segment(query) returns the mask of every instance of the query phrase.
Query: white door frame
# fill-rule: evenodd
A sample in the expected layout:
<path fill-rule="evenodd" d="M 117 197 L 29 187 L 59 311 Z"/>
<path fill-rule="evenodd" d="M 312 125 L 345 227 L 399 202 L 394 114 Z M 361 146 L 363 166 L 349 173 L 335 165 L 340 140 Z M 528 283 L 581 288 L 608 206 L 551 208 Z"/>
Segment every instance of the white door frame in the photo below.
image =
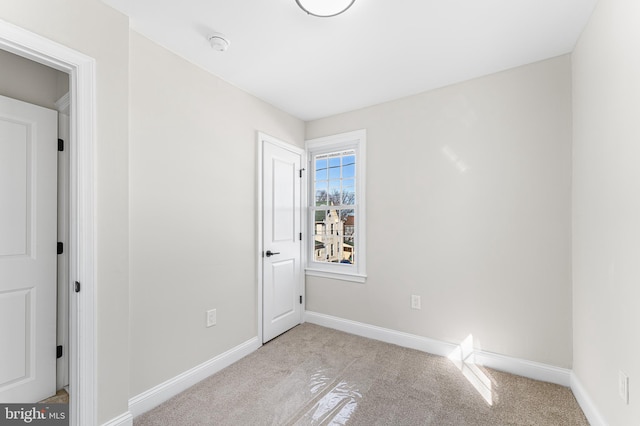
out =
<path fill-rule="evenodd" d="M 263 259 L 262 255 L 263 243 L 263 163 L 263 142 L 265 141 L 300 154 L 302 167 L 306 164 L 306 153 L 304 149 L 284 142 L 274 137 L 268 135 L 262 132 L 257 132 L 257 210 L 258 210 L 256 227 L 257 231 L 257 280 L 258 284 L 257 305 L 258 334 L 259 344 L 263 345 Z M 305 285 L 304 265 L 306 265 L 306 250 L 305 250 L 307 238 L 306 233 L 306 217 L 307 195 L 306 174 L 303 172 L 301 186 L 302 190 L 301 197 L 301 229 L 303 233 L 301 256 L 302 267 L 301 284 L 301 290 L 304 302 L 301 312 L 300 323 L 304 322 L 304 316 L 306 300 Z"/>
<path fill-rule="evenodd" d="M 62 355 L 57 361 L 56 376 L 57 390 L 69 385 L 69 356 L 68 352 L 69 344 L 69 309 L 70 291 L 68 270 L 69 266 L 67 250 L 58 256 L 57 263 L 58 268 L 57 277 L 57 336 L 57 343 L 64 348 Z M 58 206 L 58 241 L 69 247 L 69 171 L 68 150 L 64 150 L 58 154 L 58 192 L 57 196 Z M 69 128 L 70 122 L 69 115 L 70 105 L 68 92 L 55 103 L 58 114 L 58 137 L 64 141 L 69 141 Z"/>
<path fill-rule="evenodd" d="M 69 284 L 79 282 L 81 286 L 81 292 L 71 292 L 70 309 L 70 346 L 68 352 L 70 356 L 70 402 L 69 413 L 71 426 L 96 424 L 96 332 L 95 251 L 94 184 L 95 106 L 95 60 L 81 53 L 0 19 L 0 48 L 23 57 L 70 74 L 70 139 L 68 144 L 70 157 L 69 219 L 70 223 L 69 248 Z"/>

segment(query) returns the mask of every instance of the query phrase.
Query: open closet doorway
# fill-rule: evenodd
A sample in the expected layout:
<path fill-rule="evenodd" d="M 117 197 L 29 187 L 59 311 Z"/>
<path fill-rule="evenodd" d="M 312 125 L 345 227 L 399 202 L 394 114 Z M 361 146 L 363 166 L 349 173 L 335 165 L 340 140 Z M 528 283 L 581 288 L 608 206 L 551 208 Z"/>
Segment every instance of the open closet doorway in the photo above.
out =
<path fill-rule="evenodd" d="M 95 232 L 94 205 L 94 164 L 95 100 L 95 64 L 92 58 L 6 22 L 0 20 L 0 50 L 37 64 L 52 68 L 68 76 L 68 96 L 61 98 L 56 107 L 61 109 L 60 137 L 69 132 L 63 146 L 69 155 L 61 157 L 60 176 L 54 171 L 52 181 L 58 180 L 63 187 L 58 190 L 55 186 L 39 192 L 53 194 L 54 209 L 59 203 L 61 224 L 54 223 L 57 242 L 62 242 L 61 252 L 65 255 L 60 266 L 53 267 L 53 281 L 61 280 L 60 303 L 53 291 L 54 311 L 61 309 L 61 317 L 52 321 L 61 329 L 56 333 L 54 324 L 42 329 L 50 339 L 52 333 L 56 334 L 52 341 L 57 345 L 56 338 L 67 342 L 67 347 L 61 348 L 68 358 L 52 362 L 59 375 L 53 374 L 53 389 L 67 382 L 70 396 L 69 416 L 71 425 L 96 424 L 95 329 L 95 303 L 94 236 Z M 29 127 L 36 125 L 28 118 L 7 118 L 5 130 L 15 132 L 17 143 L 5 143 L 4 148 L 24 164 L 13 175 L 19 181 L 22 174 L 29 183 L 36 179 L 30 167 L 40 167 L 32 153 L 36 143 L 30 140 Z M 32 363 L 21 350 L 12 354 L 14 363 L 19 368 L 4 382 L 6 394 L 11 396 L 12 388 L 18 388 L 22 379 L 35 371 Z M 18 254 L 14 257 L 33 258 L 29 244 L 37 240 L 31 231 L 46 228 L 28 218 L 19 219 L 26 242 L 23 248 L 20 244 L 4 248 Z M 5 191 L 7 196 L 22 200 L 29 209 L 34 199 L 27 187 L 23 194 L 10 189 Z M 29 294 L 29 286 L 24 286 L 21 309 L 26 310 L 34 307 Z M 24 352 L 34 351 L 34 338 L 32 333 L 22 337 L 25 342 Z M 3 331 L 21 337 L 20 327 L 13 327 Z M 30 325 L 23 324 L 23 330 L 39 330 Z M 38 96 L 33 93 L 23 92 L 19 97 Z M 54 133 L 55 152 L 58 152 L 58 139 Z M 56 346 L 50 349 L 55 359 Z M 25 371 L 19 371 L 21 361 Z M 21 272 L 10 271 L 17 277 Z M 66 126 L 64 120 L 65 115 L 69 118 Z M 52 269 L 48 268 L 46 274 L 50 275 Z M 9 224 L 4 230 L 13 229 Z M 4 213 L 11 214 L 10 208 Z M 14 242 L 22 239 L 17 237 Z"/>

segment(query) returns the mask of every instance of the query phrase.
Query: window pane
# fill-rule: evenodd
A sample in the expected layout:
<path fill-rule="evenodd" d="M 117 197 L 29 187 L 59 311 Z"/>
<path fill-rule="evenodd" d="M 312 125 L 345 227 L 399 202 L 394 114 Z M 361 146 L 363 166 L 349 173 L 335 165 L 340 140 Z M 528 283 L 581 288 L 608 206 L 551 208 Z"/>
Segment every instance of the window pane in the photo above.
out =
<path fill-rule="evenodd" d="M 319 210 L 315 211 L 314 235 L 314 261 L 319 262 L 333 263 L 352 264 L 355 258 L 355 247 L 354 243 L 355 227 L 355 214 L 353 209 L 335 209 L 331 210 Z"/>
<path fill-rule="evenodd" d="M 342 193 L 342 205 L 351 205 L 355 204 L 355 182 L 352 178 L 343 180 Z"/>
<path fill-rule="evenodd" d="M 355 210 L 341 210 L 343 226 L 343 250 L 342 255 L 343 263 L 355 264 Z"/>
<path fill-rule="evenodd" d="M 320 262 L 326 261 L 326 249 L 325 245 L 326 229 L 326 211 L 322 210 L 315 211 L 314 226 L 314 260 Z"/>
<path fill-rule="evenodd" d="M 326 261 L 326 249 L 324 244 L 326 232 L 326 211 L 322 210 L 315 211 L 314 234 L 314 261 Z"/>
<path fill-rule="evenodd" d="M 324 182 L 317 182 L 315 189 L 315 205 L 317 206 L 324 205 L 328 205 L 328 201 L 327 182 L 323 181 Z"/>
<path fill-rule="evenodd" d="M 324 210 L 319 210 L 315 211 L 315 221 L 314 234 L 317 236 L 322 236 L 325 234 L 326 222 L 326 211 Z"/>
<path fill-rule="evenodd" d="M 341 170 L 341 157 L 333 157 L 329 159 L 329 179 L 338 179 L 340 178 Z"/>
<path fill-rule="evenodd" d="M 345 178 L 354 178 L 355 176 L 355 156 L 353 155 L 347 155 L 349 156 L 344 156 L 342 162 L 342 177 Z"/>
<path fill-rule="evenodd" d="M 330 180 L 329 183 L 329 205 L 341 205 L 341 185 L 340 180 Z"/>
<path fill-rule="evenodd" d="M 327 159 L 318 159 L 318 157 L 316 157 L 315 168 L 315 180 L 325 180 L 329 177 L 327 177 L 328 168 Z"/>

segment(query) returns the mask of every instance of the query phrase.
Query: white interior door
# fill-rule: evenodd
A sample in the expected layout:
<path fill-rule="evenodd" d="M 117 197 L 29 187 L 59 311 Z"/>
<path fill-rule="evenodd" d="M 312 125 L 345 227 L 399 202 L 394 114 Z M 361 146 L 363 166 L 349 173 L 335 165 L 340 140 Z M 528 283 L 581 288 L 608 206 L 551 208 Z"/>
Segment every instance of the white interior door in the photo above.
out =
<path fill-rule="evenodd" d="M 56 393 L 56 304 L 57 168 L 57 112 L 48 109 L 0 96 L 0 343 L 0 403 L 32 403 L 46 398 Z"/>
<path fill-rule="evenodd" d="M 303 278 L 302 274 L 301 209 L 301 193 L 302 189 L 300 173 L 302 158 L 302 153 L 293 147 L 289 148 L 284 143 L 263 139 L 262 179 L 263 183 L 263 261 L 262 265 L 263 283 L 263 342 L 270 340 L 302 322 L 302 288 Z"/>

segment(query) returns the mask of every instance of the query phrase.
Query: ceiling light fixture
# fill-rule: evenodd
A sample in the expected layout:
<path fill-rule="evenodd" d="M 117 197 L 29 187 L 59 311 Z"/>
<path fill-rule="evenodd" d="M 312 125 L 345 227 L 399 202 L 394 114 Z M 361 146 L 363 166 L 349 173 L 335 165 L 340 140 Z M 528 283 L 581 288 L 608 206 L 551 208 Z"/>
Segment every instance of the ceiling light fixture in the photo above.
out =
<path fill-rule="evenodd" d="M 308 14 L 318 17 L 331 17 L 336 16 L 344 12 L 351 7 L 355 0 L 296 0 L 296 2 L 300 8 Z"/>
<path fill-rule="evenodd" d="M 215 32 L 208 35 L 208 40 L 212 48 L 217 51 L 223 52 L 227 50 L 230 44 L 230 42 L 226 36 L 221 33 Z"/>

